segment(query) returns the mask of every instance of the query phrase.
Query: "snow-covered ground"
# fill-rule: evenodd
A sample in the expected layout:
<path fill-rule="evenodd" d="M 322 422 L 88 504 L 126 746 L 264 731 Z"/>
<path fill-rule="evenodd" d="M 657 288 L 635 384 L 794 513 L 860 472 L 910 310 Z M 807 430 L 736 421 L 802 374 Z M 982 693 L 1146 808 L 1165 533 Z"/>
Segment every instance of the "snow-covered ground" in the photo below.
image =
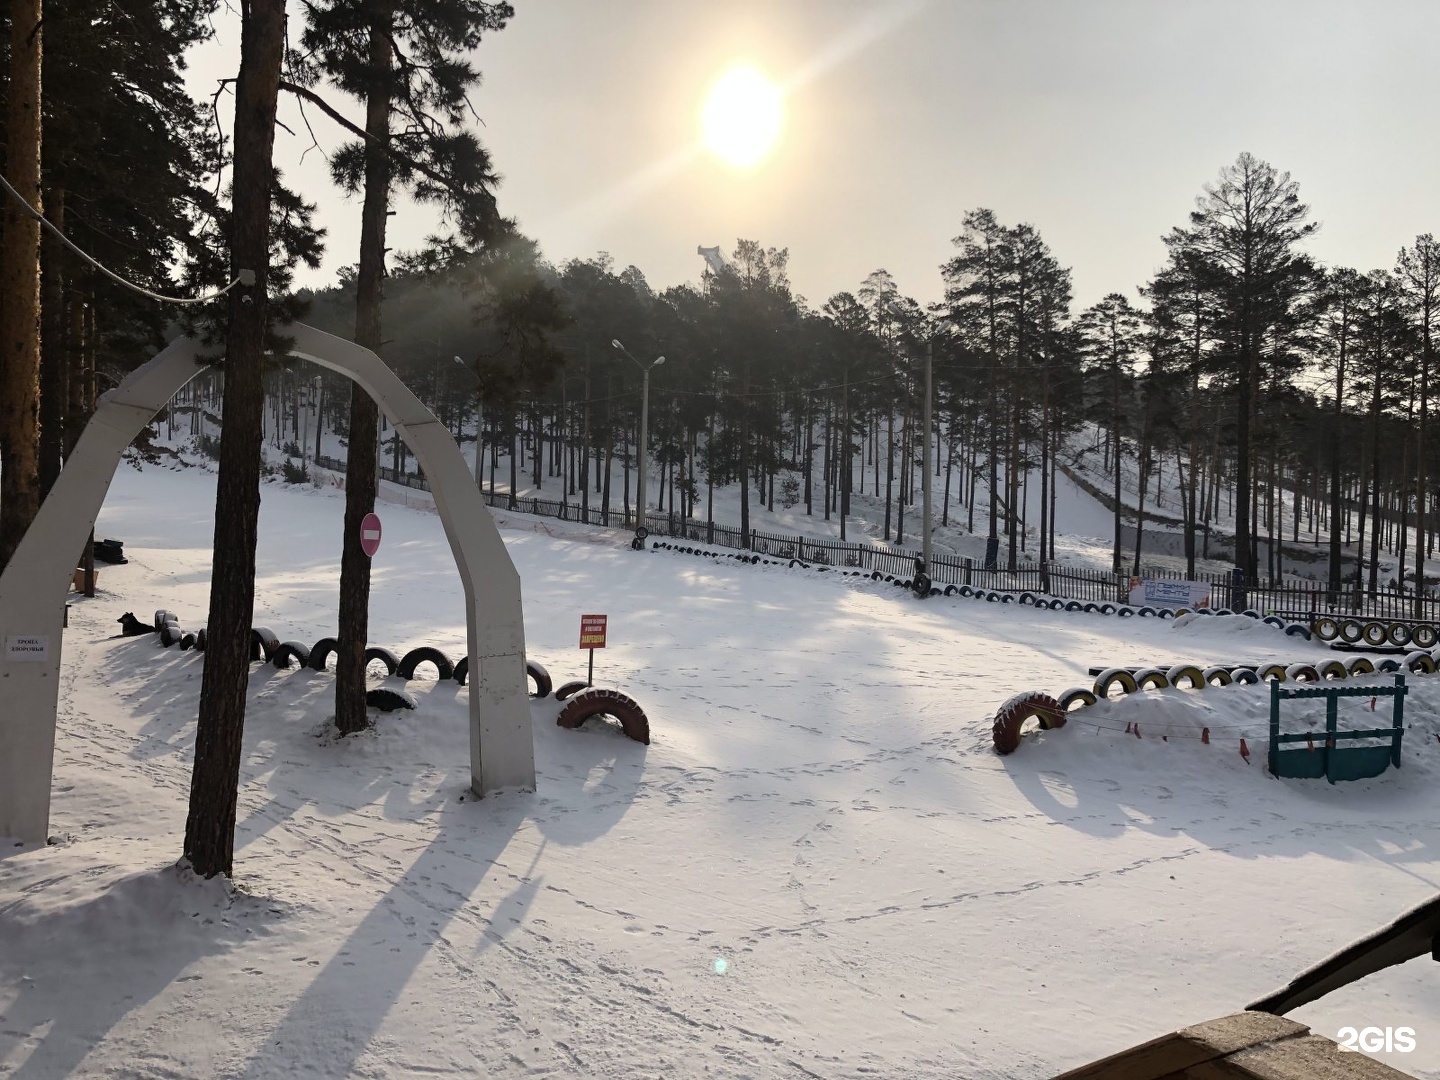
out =
<path fill-rule="evenodd" d="M 374 731 L 341 741 L 330 736 L 331 675 L 256 666 L 251 679 L 233 887 L 178 872 L 203 656 L 117 635 L 119 614 L 167 607 L 198 628 L 206 613 L 215 477 L 201 470 L 120 469 L 97 532 L 124 540 L 129 565 L 101 568 L 100 596 L 76 601 L 66 638 L 51 847 L 0 849 L 0 1077 L 472 1076 L 1042 1078 L 1185 1024 L 1236 1011 L 1327 954 L 1434 893 L 1440 880 L 1440 677 L 1412 677 L 1403 769 L 1351 784 L 1271 779 L 1264 770 L 1266 688 L 1151 692 L 1097 706 L 1002 758 L 991 749 L 990 717 L 1012 692 L 1087 684 L 1090 665 L 1314 659 L 1325 651 L 1246 619 L 1127 620 L 911 595 L 866 579 L 629 549 L 626 536 L 522 515 L 497 515 L 524 582 L 528 652 L 561 680 L 584 676 L 578 615 L 606 611 L 611 644 L 596 657 L 596 681 L 633 695 L 649 713 L 654 742 L 646 748 L 595 721 L 576 732 L 556 728 L 554 701 L 533 703 L 539 790 L 470 800 L 464 687 L 424 679 L 408 684 L 420 708 L 379 717 Z M 336 490 L 266 486 L 262 511 L 256 621 L 307 643 L 333 631 L 342 501 Z M 372 595 L 372 641 L 395 648 L 432 644 L 458 656 L 465 634 L 458 580 L 436 516 L 388 505 Z M 1334 1038 L 1342 1026 L 1413 1026 L 1416 1051 L 1379 1057 L 1421 1078 L 1440 1078 L 1440 1001 L 1433 962 L 1416 959 L 1298 1010 L 1293 1017 Z"/>

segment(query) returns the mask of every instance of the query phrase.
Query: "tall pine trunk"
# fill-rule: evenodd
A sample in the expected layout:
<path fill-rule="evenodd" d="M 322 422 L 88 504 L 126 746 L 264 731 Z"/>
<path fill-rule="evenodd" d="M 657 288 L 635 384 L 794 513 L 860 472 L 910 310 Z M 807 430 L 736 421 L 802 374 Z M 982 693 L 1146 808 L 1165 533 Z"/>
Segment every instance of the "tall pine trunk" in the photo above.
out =
<path fill-rule="evenodd" d="M 272 157 L 280 65 L 285 43 L 285 0 L 251 0 L 242 27 L 241 65 L 235 93 L 233 210 L 231 270 L 253 269 L 256 284 L 230 292 L 223 425 L 217 484 L 216 521 L 207 635 L 184 852 L 195 872 L 207 878 L 231 873 L 253 610 L 263 412 L 262 364 L 266 345 L 270 194 L 274 177 Z"/>
<path fill-rule="evenodd" d="M 358 732 L 367 726 L 364 653 L 367 644 L 370 583 L 370 560 L 361 547 L 361 523 L 374 509 L 378 487 L 377 404 L 359 384 L 352 384 L 336 656 L 336 727 L 343 733 Z M 377 353 L 381 346 L 385 235 L 389 202 L 390 167 L 387 151 L 389 135 L 392 0 L 376 0 L 369 29 L 370 69 L 374 81 L 368 91 L 365 151 L 365 187 L 357 280 L 356 343 Z"/>
<path fill-rule="evenodd" d="M 39 303 L 40 277 L 39 224 L 11 198 L 4 199 L 3 244 L 0 248 L 0 572 L 4 569 L 38 511 L 40 500 L 39 455 L 39 382 L 40 366 Z M 41 0 L 15 0 L 10 7 L 10 53 L 6 126 L 5 176 L 9 184 L 38 211 L 41 207 Z"/>

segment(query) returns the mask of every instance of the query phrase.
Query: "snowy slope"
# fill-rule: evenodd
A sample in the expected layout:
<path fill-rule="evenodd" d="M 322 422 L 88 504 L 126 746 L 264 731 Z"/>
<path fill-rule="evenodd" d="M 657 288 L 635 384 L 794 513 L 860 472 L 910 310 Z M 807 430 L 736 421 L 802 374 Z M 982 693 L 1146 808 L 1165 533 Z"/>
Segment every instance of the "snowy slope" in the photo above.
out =
<path fill-rule="evenodd" d="M 499 515 L 524 581 L 528 651 L 560 680 L 584 675 L 577 615 L 608 612 L 611 646 L 597 656 L 597 682 L 627 691 L 649 712 L 654 742 L 645 748 L 594 722 L 576 733 L 556 728 L 552 700 L 533 704 L 539 786 L 535 793 L 469 800 L 465 688 L 424 679 L 408 684 L 421 704 L 350 740 L 330 737 L 331 675 L 256 666 L 251 678 L 233 890 L 178 873 L 202 657 L 115 635 L 120 612 L 171 608 L 192 628 L 205 614 L 214 476 L 197 471 L 121 470 L 98 529 L 125 542 L 129 565 L 101 568 L 101 596 L 75 604 L 66 642 L 51 847 L 0 853 L 0 1076 L 183 1076 L 1044 1077 L 1181 1025 L 1236 1010 L 1342 944 L 1434 893 L 1440 874 L 1440 677 L 1413 679 L 1404 769 L 1342 786 L 1270 779 L 1263 770 L 1264 687 L 1150 693 L 1102 705 L 1002 759 L 990 749 L 989 718 L 1011 692 L 1083 684 L 1090 664 L 1317 658 L 1324 651 L 1248 620 L 1124 620 L 909 594 L 868 580 L 660 552 L 631 553 L 623 536 L 521 515 Z M 307 643 L 333 631 L 342 501 L 334 490 L 265 487 L 256 621 Z M 454 565 L 434 514 L 387 507 L 373 595 L 372 641 L 398 648 L 431 643 L 458 655 L 465 631 Z M 1414 1026 L 1418 1049 L 1386 1060 L 1422 1078 L 1440 1078 L 1440 1003 L 1433 964 L 1415 960 L 1295 1013 L 1332 1038 L 1343 1025 Z"/>

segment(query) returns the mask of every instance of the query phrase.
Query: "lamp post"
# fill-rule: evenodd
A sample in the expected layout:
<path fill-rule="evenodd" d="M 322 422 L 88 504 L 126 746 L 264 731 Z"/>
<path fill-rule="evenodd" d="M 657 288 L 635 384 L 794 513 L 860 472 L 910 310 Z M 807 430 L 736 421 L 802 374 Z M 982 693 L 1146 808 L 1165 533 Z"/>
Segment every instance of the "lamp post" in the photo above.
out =
<path fill-rule="evenodd" d="M 483 423 L 482 417 L 480 385 L 478 376 L 467 367 L 464 360 L 458 355 L 452 356 L 453 363 L 476 379 L 477 385 L 477 427 L 475 439 L 474 471 L 477 488 L 482 487 L 482 442 L 481 435 Z M 463 414 L 457 425 L 463 425 Z"/>
<path fill-rule="evenodd" d="M 664 363 L 665 358 L 662 354 L 648 365 L 644 364 L 632 355 L 618 339 L 612 339 L 612 346 L 630 359 L 642 370 L 642 409 L 638 459 L 637 509 L 636 541 L 634 545 L 637 550 L 643 549 L 644 540 L 648 533 L 645 527 L 648 435 L 648 388 L 651 369 Z"/>
<path fill-rule="evenodd" d="M 933 351 L 932 342 L 927 334 L 924 374 L 924 395 L 922 409 L 923 440 L 922 463 L 922 558 L 923 566 L 920 570 L 928 576 L 931 563 L 932 548 L 931 543 L 931 486 L 932 482 L 931 471 L 932 383 Z M 902 317 L 906 312 L 898 303 L 891 301 L 888 306 L 892 313 Z"/>

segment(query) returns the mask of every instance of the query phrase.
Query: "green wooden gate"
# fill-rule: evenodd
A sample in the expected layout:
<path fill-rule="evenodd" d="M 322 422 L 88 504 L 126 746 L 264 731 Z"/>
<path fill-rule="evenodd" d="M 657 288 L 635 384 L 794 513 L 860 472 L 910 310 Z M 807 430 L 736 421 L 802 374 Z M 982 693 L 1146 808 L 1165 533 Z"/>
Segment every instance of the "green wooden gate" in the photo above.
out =
<path fill-rule="evenodd" d="M 1378 776 L 1390 766 L 1400 767 L 1404 699 L 1407 693 L 1404 675 L 1397 675 L 1393 686 L 1331 686 L 1287 687 L 1277 680 L 1271 682 L 1269 769 L 1276 777 L 1301 778 L 1327 777 L 1330 783 Z M 1340 697 L 1393 698 L 1391 727 L 1342 731 L 1337 729 L 1337 705 Z M 1323 736 L 1318 732 L 1280 733 L 1280 702 L 1292 698 L 1326 698 L 1326 727 Z M 1345 746 L 1339 744 L 1366 739 L 1389 739 L 1389 745 Z M 1306 749 L 1281 749 L 1284 744 L 1306 743 Z"/>

